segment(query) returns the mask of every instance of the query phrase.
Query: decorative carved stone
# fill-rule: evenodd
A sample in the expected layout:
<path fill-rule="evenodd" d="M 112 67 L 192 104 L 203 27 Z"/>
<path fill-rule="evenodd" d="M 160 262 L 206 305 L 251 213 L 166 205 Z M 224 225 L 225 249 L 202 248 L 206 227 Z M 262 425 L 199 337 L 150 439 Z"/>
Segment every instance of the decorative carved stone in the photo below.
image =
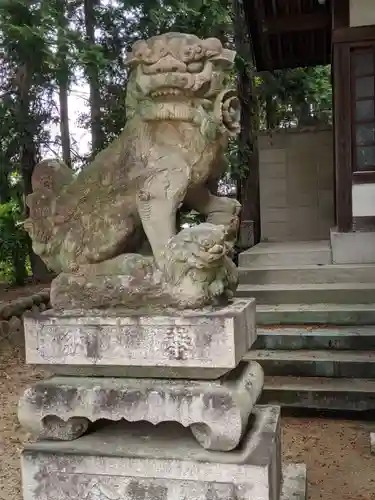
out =
<path fill-rule="evenodd" d="M 228 451 L 237 447 L 246 428 L 249 416 L 262 390 L 264 379 L 262 367 L 256 361 L 242 364 L 220 381 L 178 381 L 155 379 L 87 378 L 81 377 L 55 377 L 46 381 L 40 381 L 26 391 L 19 405 L 19 420 L 24 427 L 37 436 L 49 439 L 71 440 L 79 437 L 87 431 L 87 421 L 95 422 L 102 419 L 114 421 L 125 419 L 132 422 L 147 421 L 155 425 L 167 421 L 175 421 L 191 429 L 198 442 L 206 449 Z"/>
<path fill-rule="evenodd" d="M 22 458 L 22 473 L 26 487 L 24 500 L 83 500 L 133 500 L 137 498 L 160 500 L 175 500 L 180 498 L 199 500 L 215 499 L 220 500 L 251 500 L 255 499 L 280 500 L 282 473 L 280 447 L 280 416 L 278 407 L 255 407 L 253 417 L 253 425 L 247 432 L 241 447 L 227 453 L 205 450 L 196 443 L 187 430 L 172 423 L 155 427 L 142 423 L 133 425 L 119 422 L 73 442 L 52 443 L 40 442 L 27 446 Z"/>
<path fill-rule="evenodd" d="M 31 407 L 39 403 L 34 397 L 38 397 L 41 402 L 41 394 L 36 395 L 35 386 L 26 390 L 19 403 L 19 420 L 22 426 L 39 439 L 43 439 L 61 441 L 67 441 L 74 440 L 82 436 L 87 430 L 90 422 L 87 418 L 81 417 L 72 417 L 66 420 L 61 419 L 59 416 L 51 414 L 42 418 L 36 418 L 37 415 L 27 414 Z M 44 397 L 50 397 L 50 394 L 45 394 Z"/>
<path fill-rule="evenodd" d="M 120 305 L 135 306 L 142 298 L 149 306 L 190 308 L 214 305 L 231 297 L 237 284 L 237 274 L 227 255 L 231 253 L 238 226 L 239 203 L 233 199 L 214 196 L 207 187 L 210 182 L 218 178 L 226 168 L 224 155 L 229 137 L 239 132 L 239 105 L 235 92 L 226 86 L 235 55 L 233 51 L 225 49 L 217 38 L 201 40 L 192 34 L 168 33 L 135 43 L 128 59 L 127 119 L 123 133 L 76 176 L 62 161 L 45 160 L 35 168 L 32 179 L 33 193 L 26 198 L 31 214 L 25 225 L 33 241 L 33 247 L 50 268 L 63 275 L 57 278 L 52 287 L 51 303 L 55 307 L 112 307 Z M 176 236 L 176 213 L 182 205 L 206 216 L 207 223 L 195 228 L 187 228 Z"/>
<path fill-rule="evenodd" d="M 51 291 L 51 300 L 55 308 L 80 309 L 111 307 L 120 307 L 125 304 L 127 308 L 138 309 L 143 307 L 157 311 L 174 308 L 182 309 L 203 307 L 209 303 L 219 305 L 228 302 L 233 296 L 238 283 L 238 270 L 232 260 L 227 257 L 228 250 L 225 227 L 206 223 L 183 230 L 169 241 L 163 252 L 162 260 L 163 264 L 162 271 L 155 266 L 154 259 L 136 254 L 126 254 L 96 265 L 81 266 L 79 273 L 73 274 L 63 273 L 52 282 Z"/>
<path fill-rule="evenodd" d="M 28 363 L 40 365 L 53 366 L 55 373 L 70 375 L 93 375 L 145 377 L 151 378 L 160 377 L 199 379 L 216 378 L 235 368 L 256 340 L 255 315 L 255 299 L 236 299 L 229 306 L 213 310 L 189 312 L 185 311 L 157 315 L 134 311 L 130 312 L 105 310 L 47 311 L 37 315 L 25 315 L 24 320 L 26 347 L 26 359 Z"/>

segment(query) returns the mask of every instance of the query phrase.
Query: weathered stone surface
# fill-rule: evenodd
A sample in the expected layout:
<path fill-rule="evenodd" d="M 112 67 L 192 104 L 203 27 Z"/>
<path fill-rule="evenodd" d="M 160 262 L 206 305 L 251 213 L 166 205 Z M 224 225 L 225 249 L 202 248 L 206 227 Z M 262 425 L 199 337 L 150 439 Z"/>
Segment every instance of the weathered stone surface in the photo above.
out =
<path fill-rule="evenodd" d="M 121 275 L 126 290 L 140 285 L 146 295 L 163 297 L 162 304 L 187 308 L 216 304 L 218 298 L 225 299 L 232 291 L 233 279 L 228 275 L 224 257 L 232 251 L 236 236 L 240 206 L 236 200 L 212 195 L 207 186 L 225 170 L 225 152 L 229 137 L 239 133 L 239 102 L 234 91 L 226 87 L 236 52 L 224 48 L 218 39 L 212 38 L 202 40 L 194 35 L 168 33 L 135 43 L 128 58 L 127 119 L 123 132 L 84 169 L 76 177 L 69 167 L 56 160 L 45 160 L 35 168 L 32 178 L 33 193 L 26 198 L 31 214 L 25 225 L 33 241 L 33 249 L 55 272 L 66 274 L 54 283 L 52 305 L 66 304 L 72 291 L 74 299 L 70 304 L 71 309 L 81 286 L 83 293 L 81 307 L 91 308 L 98 297 L 89 297 L 88 286 L 94 281 L 94 293 L 98 293 L 100 279 L 106 278 L 106 293 L 102 299 L 104 308 L 118 305 L 119 297 L 109 292 L 114 288 L 119 291 Z M 176 238 L 176 212 L 183 205 L 204 215 L 211 228 L 207 236 L 207 227 L 184 229 L 182 238 Z M 121 305 L 130 305 L 135 301 L 132 293 L 122 293 Z M 151 261 L 143 256 L 151 249 Z M 222 226 L 221 231 L 215 230 L 214 225 Z"/>
<path fill-rule="evenodd" d="M 288 464 L 283 466 L 283 475 L 282 488 L 280 500 L 307 500 L 307 472 L 305 464 Z"/>
<path fill-rule="evenodd" d="M 19 405 L 19 422 L 29 431 L 40 439 L 45 439 L 59 441 L 67 441 L 76 439 L 81 436 L 87 431 L 89 424 L 89 419 L 80 417 L 73 417 L 63 421 L 59 416 L 55 416 L 53 412 L 42 418 L 33 412 L 37 402 L 44 402 L 48 396 L 51 400 L 53 397 L 49 391 L 42 395 L 36 391 L 41 387 L 39 385 L 27 390 L 21 399 Z M 63 391 L 55 390 L 53 396 L 61 395 L 62 397 L 66 396 Z M 39 415 L 43 415 L 44 411 L 39 409 Z M 29 398 L 33 398 L 33 401 L 29 401 Z"/>
<path fill-rule="evenodd" d="M 375 455 L 375 433 L 370 433 L 370 450 L 372 455 Z"/>
<path fill-rule="evenodd" d="M 196 379 L 217 378 L 235 368 L 256 339 L 255 316 L 255 301 L 251 299 L 236 299 L 229 306 L 210 311 L 183 311 L 174 314 L 154 315 L 140 312 L 108 311 L 47 311 L 39 315 L 24 315 L 26 350 L 27 363 L 43 365 L 54 365 L 55 372 L 66 374 L 147 377 L 189 378 Z"/>
<path fill-rule="evenodd" d="M 8 337 L 10 330 L 10 326 L 8 321 L 4 321 L 0 320 L 0 339 L 4 339 Z"/>
<path fill-rule="evenodd" d="M 12 344 L 19 346 L 24 344 L 24 331 L 22 318 L 25 312 L 28 311 L 35 313 L 39 313 L 42 308 L 46 309 L 46 303 L 49 299 L 49 290 L 46 295 L 46 291 L 44 290 L 29 297 L 24 297 L 4 303 L 0 305 L 0 341 L 5 340 L 5 339 Z"/>
<path fill-rule="evenodd" d="M 18 415 L 20 423 L 31 432 L 46 439 L 55 439 L 68 440 L 77 438 L 86 432 L 88 425 L 84 425 L 84 420 L 93 422 L 103 419 L 114 421 L 125 419 L 132 422 L 147 421 L 155 425 L 166 421 L 175 421 L 191 429 L 198 442 L 206 449 L 228 451 L 237 447 L 245 431 L 249 416 L 261 392 L 264 380 L 263 371 L 258 362 L 243 363 L 220 381 L 197 381 L 150 379 L 92 378 L 56 377 L 46 381 L 39 381 L 32 388 L 27 390 L 20 402 Z M 66 421 L 68 429 L 63 425 Z M 81 427 L 81 433 L 76 429 Z"/>
<path fill-rule="evenodd" d="M 203 307 L 208 303 L 212 305 L 227 303 L 233 296 L 238 284 L 238 271 L 233 261 L 227 257 L 228 247 L 226 241 L 227 229 L 223 226 L 206 223 L 184 229 L 169 241 L 163 252 L 163 270 L 156 267 L 153 258 L 135 254 L 125 254 L 96 265 L 81 266 L 79 273 L 73 274 L 62 273 L 51 284 L 51 301 L 55 309 L 87 309 L 125 306 L 134 309 L 145 307 L 149 310 L 159 311 L 172 307 L 182 309 Z"/>
<path fill-rule="evenodd" d="M 128 424 L 124 422 L 114 424 L 72 442 L 55 443 L 43 441 L 27 446 L 22 457 L 22 467 L 24 500 L 80 500 L 85 498 L 99 500 L 133 500 L 137 499 L 172 500 L 183 498 L 187 500 L 206 500 L 212 498 L 219 500 L 279 500 L 281 487 L 280 416 L 278 407 L 256 407 L 250 427 L 240 447 L 231 452 L 219 452 L 203 450 L 186 429 L 170 423 L 155 427 L 145 424 Z"/>
<path fill-rule="evenodd" d="M 14 316 L 12 316 L 8 323 L 8 331 L 7 340 L 11 345 L 20 346 L 24 345 L 24 329 L 22 320 L 22 316 L 21 318 Z"/>

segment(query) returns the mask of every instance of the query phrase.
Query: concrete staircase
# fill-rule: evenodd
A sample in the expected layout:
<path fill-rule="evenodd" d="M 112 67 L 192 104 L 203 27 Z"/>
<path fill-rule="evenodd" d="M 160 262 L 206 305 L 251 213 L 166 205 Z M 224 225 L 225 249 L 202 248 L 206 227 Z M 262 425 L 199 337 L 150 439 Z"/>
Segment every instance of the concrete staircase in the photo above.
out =
<path fill-rule="evenodd" d="M 302 243 L 270 244 L 262 243 L 239 256 L 240 283 L 238 297 L 256 297 L 257 308 L 258 340 L 248 355 L 248 359 L 256 359 L 263 366 L 266 377 L 262 403 L 276 403 L 290 407 L 347 410 L 375 410 L 375 264 L 357 265 L 335 265 L 331 263 L 331 254 L 328 242 L 306 242 Z"/>

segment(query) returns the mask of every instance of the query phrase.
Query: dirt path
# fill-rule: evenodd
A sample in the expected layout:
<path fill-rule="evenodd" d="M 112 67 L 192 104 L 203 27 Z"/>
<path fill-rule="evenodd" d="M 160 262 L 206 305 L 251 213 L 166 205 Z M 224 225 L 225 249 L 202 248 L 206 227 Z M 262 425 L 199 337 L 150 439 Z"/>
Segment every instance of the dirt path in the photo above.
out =
<path fill-rule="evenodd" d="M 284 460 L 290 462 L 303 462 L 307 464 L 309 484 L 309 500 L 375 500 L 375 457 L 370 456 L 369 441 L 369 428 L 375 428 L 368 423 L 329 419 L 283 417 L 283 442 Z M 23 364 L 23 354 L 3 342 L 0 347 L 0 500 L 22 500 L 20 487 L 19 456 L 23 442 L 29 438 L 18 424 L 16 416 L 18 399 L 27 386 L 44 375 L 40 372 Z"/>
<path fill-rule="evenodd" d="M 375 457 L 370 454 L 370 441 L 369 437 L 370 429 L 375 429 L 375 423 L 323 418 L 301 418 L 283 417 L 283 453 L 285 462 L 302 462 L 307 465 L 309 500 L 375 500 Z"/>
<path fill-rule="evenodd" d="M 22 448 L 22 444 L 28 439 L 28 436 L 19 425 L 16 415 L 18 402 L 19 398 L 26 387 L 34 381 L 43 376 L 41 372 L 29 367 L 26 367 L 23 362 L 24 355 L 18 350 L 11 346 L 5 341 L 0 344 L 0 500 L 21 500 L 19 462 L 19 456 Z"/>

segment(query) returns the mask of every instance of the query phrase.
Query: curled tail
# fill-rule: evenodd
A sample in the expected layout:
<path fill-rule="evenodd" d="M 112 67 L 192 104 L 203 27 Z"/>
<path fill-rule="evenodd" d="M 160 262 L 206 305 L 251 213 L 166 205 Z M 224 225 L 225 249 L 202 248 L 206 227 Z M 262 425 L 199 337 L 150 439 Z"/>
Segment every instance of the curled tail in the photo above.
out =
<path fill-rule="evenodd" d="M 24 223 L 25 230 L 28 232 L 33 242 L 34 251 L 48 264 L 48 257 L 51 252 L 51 248 L 54 231 L 53 230 L 56 224 L 55 213 L 56 200 L 63 188 L 73 180 L 73 172 L 66 164 L 58 160 L 44 160 L 35 167 L 32 177 L 32 184 L 33 192 L 27 196 L 26 203 L 29 208 L 29 217 Z"/>

